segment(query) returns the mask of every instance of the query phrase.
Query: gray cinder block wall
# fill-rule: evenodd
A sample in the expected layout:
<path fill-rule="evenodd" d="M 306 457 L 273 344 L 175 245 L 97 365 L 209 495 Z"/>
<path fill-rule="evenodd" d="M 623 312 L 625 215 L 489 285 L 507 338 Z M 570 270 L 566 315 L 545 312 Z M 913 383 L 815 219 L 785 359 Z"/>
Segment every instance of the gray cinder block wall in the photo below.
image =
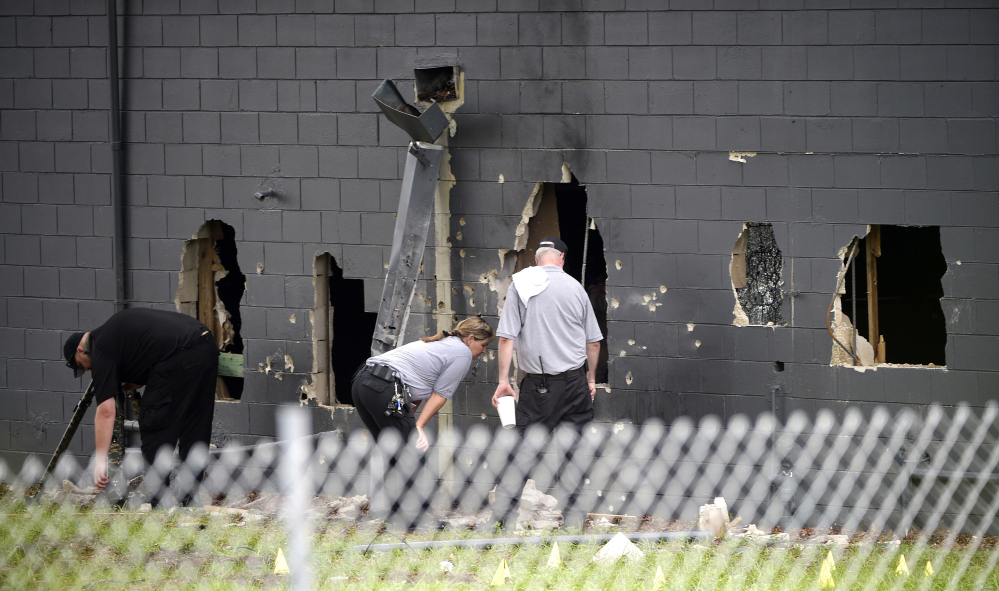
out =
<path fill-rule="evenodd" d="M 347 277 L 364 280 L 367 310 L 375 311 L 394 223 L 406 137 L 378 114 L 369 95 L 383 77 L 411 89 L 414 66 L 458 65 L 466 78 L 449 148 L 455 184 L 450 196 L 451 296 L 443 308 L 496 320 L 497 294 L 481 277 L 500 266 L 536 182 L 561 182 L 563 162 L 586 188 L 589 210 L 604 240 L 608 268 L 609 388 L 596 399 L 600 421 L 630 421 L 768 412 L 777 387 L 783 412 L 877 405 L 984 404 L 999 393 L 999 177 L 996 161 L 996 46 L 999 18 L 994 2 L 820 2 L 810 0 L 607 2 L 482 1 L 132 0 L 120 2 L 129 305 L 173 309 L 183 246 L 205 220 L 218 219 L 234 227 L 240 267 L 248 277 L 241 307 L 247 374 L 242 401 L 217 404 L 216 431 L 231 440 L 274 436 L 274 405 L 299 400 L 311 366 L 312 264 L 316 253 L 331 252 Z M 59 356 L 61 341 L 71 331 L 96 327 L 113 312 L 105 3 L 77 0 L 71 2 L 11 1 L 0 3 L 0 166 L 2 170 L 0 302 L 0 454 L 16 468 L 27 454 L 53 450 L 84 384 L 71 378 Z M 832 347 L 824 317 L 841 263 L 838 252 L 869 224 L 938 225 L 948 270 L 943 279 L 947 370 L 886 367 L 864 373 L 829 365 Z M 785 327 L 734 327 L 729 258 L 743 222 L 770 221 L 783 258 Z M 480 361 L 453 402 L 456 426 L 494 420 L 487 400 L 496 379 L 495 359 Z M 436 330 L 433 235 L 409 337 Z M 255 368 L 276 353 L 293 357 L 295 369 L 278 379 Z M 317 409 L 317 426 L 343 426 L 351 422 L 349 409 Z M 71 451 L 83 456 L 92 450 L 93 430 L 86 422 Z M 256 201 L 254 191 L 274 187 L 281 197 Z M 743 163 L 729 160 L 732 152 L 756 152 Z"/>

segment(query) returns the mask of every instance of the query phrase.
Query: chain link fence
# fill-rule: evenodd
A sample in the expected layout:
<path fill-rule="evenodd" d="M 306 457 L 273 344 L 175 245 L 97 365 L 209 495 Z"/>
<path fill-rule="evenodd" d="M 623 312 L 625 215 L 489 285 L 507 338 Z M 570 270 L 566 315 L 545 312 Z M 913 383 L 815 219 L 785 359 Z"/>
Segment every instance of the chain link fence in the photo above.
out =
<path fill-rule="evenodd" d="M 929 406 L 922 413 L 848 410 L 840 417 L 824 410 L 813 419 L 795 413 L 782 425 L 769 416 L 693 422 L 588 425 L 581 430 L 531 431 L 473 429 L 442 434 L 426 454 L 394 436 L 373 443 L 366 432 L 309 434 L 306 411 L 288 407 L 278 414 L 280 442 L 193 452 L 184 466 L 165 450 L 151 467 L 138 454 L 126 453 L 121 470 L 124 487 L 113 493 L 93 490 L 90 468 L 64 457 L 39 490 L 45 467 L 41 460 L 29 460 L 17 474 L 0 467 L 0 588 L 86 588 L 109 585 L 142 588 L 243 588 L 247 587 L 480 588 L 495 583 L 521 588 L 766 589 L 999 589 L 996 512 L 999 508 L 999 410 L 994 404 L 983 408 Z M 497 530 L 491 508 L 509 507 L 496 498 L 504 489 L 522 491 L 523 499 Z M 586 520 L 564 524 L 571 514 Z"/>

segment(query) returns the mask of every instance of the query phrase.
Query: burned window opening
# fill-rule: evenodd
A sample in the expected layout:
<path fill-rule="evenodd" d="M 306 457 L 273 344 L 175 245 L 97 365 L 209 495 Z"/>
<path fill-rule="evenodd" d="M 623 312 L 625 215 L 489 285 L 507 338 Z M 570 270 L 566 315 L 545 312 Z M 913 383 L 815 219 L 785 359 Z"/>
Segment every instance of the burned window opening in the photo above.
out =
<path fill-rule="evenodd" d="M 946 324 L 940 300 L 943 296 L 941 279 L 948 268 L 941 249 L 939 227 L 882 226 L 872 226 L 866 237 L 860 239 L 853 264 L 846 268 L 837 312 L 845 317 L 841 324 L 849 329 L 841 332 L 852 333 L 852 325 L 857 327 L 858 355 L 865 365 L 890 364 L 946 366 Z M 833 362 L 852 365 L 853 361 L 847 353 L 838 356 L 834 353 Z M 846 346 L 851 348 L 852 334 L 847 334 Z M 855 323 L 850 317 L 855 312 Z"/>
<path fill-rule="evenodd" d="M 197 318 L 211 330 L 220 351 L 227 354 L 228 363 L 221 361 L 216 396 L 220 400 L 240 400 L 243 390 L 244 380 L 241 374 L 243 347 L 239 306 L 245 290 L 245 278 L 238 266 L 236 241 L 234 228 L 218 220 L 209 220 L 202 225 L 193 239 L 186 241 L 182 259 L 182 267 L 178 289 L 175 301 L 178 311 Z"/>
<path fill-rule="evenodd" d="M 370 356 L 370 342 L 377 320 L 377 314 L 364 311 L 364 282 L 360 279 L 345 279 L 341 268 L 328 252 L 315 258 L 316 308 L 313 313 L 313 336 L 315 343 L 314 351 L 313 384 L 315 395 L 321 404 L 353 405 L 351 393 L 351 381 L 355 372 Z"/>
<path fill-rule="evenodd" d="M 528 242 L 524 249 L 519 252 L 515 272 L 534 264 L 534 254 L 541 239 L 550 236 L 558 236 L 569 247 L 563 271 L 582 283 L 589 298 L 602 333 L 607 336 L 607 309 L 606 290 L 607 268 L 602 237 L 595 224 L 587 214 L 587 197 L 585 187 L 573 176 L 568 183 L 546 183 L 539 189 L 541 201 L 528 223 Z M 606 337 L 601 343 L 601 349 L 596 371 L 597 383 L 608 383 L 607 365 L 608 357 Z"/>
<path fill-rule="evenodd" d="M 438 67 L 419 68 L 414 71 L 415 77 L 416 94 L 419 101 L 428 102 L 432 100 L 439 102 L 458 99 L 457 82 L 457 69 L 453 66 L 442 66 Z"/>
<path fill-rule="evenodd" d="M 736 303 L 734 311 L 736 325 L 783 325 L 784 321 L 781 314 L 782 295 L 782 254 L 775 239 L 771 223 L 747 222 L 738 237 L 733 249 L 730 271 L 733 288 L 736 296 Z"/>

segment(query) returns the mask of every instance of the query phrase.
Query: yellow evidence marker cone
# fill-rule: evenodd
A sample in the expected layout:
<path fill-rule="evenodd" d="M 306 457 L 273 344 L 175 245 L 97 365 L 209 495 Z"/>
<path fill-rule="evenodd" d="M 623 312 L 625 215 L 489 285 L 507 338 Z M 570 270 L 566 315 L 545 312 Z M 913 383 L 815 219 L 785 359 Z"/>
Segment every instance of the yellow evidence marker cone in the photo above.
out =
<path fill-rule="evenodd" d="M 896 575 L 903 575 L 908 576 L 910 573 L 905 560 L 904 555 L 901 555 L 899 562 L 896 568 Z"/>
<path fill-rule="evenodd" d="M 491 586 L 501 586 L 505 584 L 507 580 L 511 578 L 511 576 L 508 564 L 505 558 L 501 560 L 501 561 L 491 583 Z"/>
<path fill-rule="evenodd" d="M 831 571 L 836 567 L 827 559 L 823 560 L 821 565 L 818 583 L 818 589 L 830 589 L 835 588 L 835 583 Z"/>
<path fill-rule="evenodd" d="M 824 563 L 827 563 L 831 572 L 835 571 L 836 567 L 834 559 L 831 552 L 830 550 L 824 560 Z"/>
<path fill-rule="evenodd" d="M 290 574 L 288 564 L 281 548 L 279 548 L 276 556 L 274 569 L 273 574 Z"/>
<path fill-rule="evenodd" d="M 553 569 L 557 569 L 561 568 L 562 564 L 561 559 L 557 541 L 554 544 L 547 563 L 547 568 Z"/>
<path fill-rule="evenodd" d="M 657 566 L 657 570 L 655 576 L 652 588 L 652 591 L 661 591 L 665 589 L 666 583 L 663 571 L 662 572 L 661 566 Z"/>
<path fill-rule="evenodd" d="M 924 571 L 925 576 L 932 576 L 934 573 L 933 567 L 929 561 L 927 561 Z"/>

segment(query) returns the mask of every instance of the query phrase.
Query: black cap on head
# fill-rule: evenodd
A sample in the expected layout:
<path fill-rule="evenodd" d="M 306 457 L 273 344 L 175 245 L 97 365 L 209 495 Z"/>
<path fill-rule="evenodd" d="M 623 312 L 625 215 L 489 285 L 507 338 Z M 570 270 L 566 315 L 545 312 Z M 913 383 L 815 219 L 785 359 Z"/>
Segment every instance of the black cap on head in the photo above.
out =
<path fill-rule="evenodd" d="M 76 350 L 85 334 L 84 332 L 76 332 L 69 336 L 64 345 L 64 356 L 67 362 L 67 366 L 74 370 L 74 377 L 79 378 L 87 371 L 84 369 L 77 366 L 75 359 Z"/>
<path fill-rule="evenodd" d="M 557 250 L 563 253 L 566 253 L 568 249 L 566 245 L 560 238 L 556 237 L 547 237 L 539 241 L 538 248 L 547 247 L 555 248 Z"/>

